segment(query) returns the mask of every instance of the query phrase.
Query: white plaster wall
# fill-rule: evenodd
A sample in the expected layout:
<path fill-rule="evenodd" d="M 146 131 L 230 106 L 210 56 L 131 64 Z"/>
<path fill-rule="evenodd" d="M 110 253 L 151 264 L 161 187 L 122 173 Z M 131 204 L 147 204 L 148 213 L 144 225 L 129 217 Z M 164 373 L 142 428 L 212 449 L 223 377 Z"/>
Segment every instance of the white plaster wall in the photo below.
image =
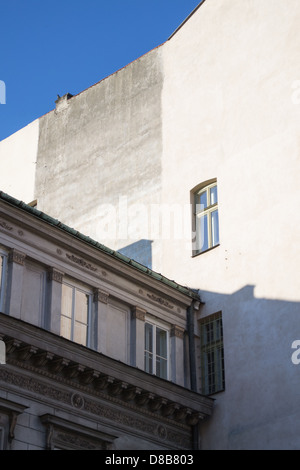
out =
<path fill-rule="evenodd" d="M 293 448 L 299 448 L 299 417 L 300 395 L 296 392 L 300 369 L 291 362 L 291 343 L 299 337 L 299 251 L 296 246 L 300 236 L 299 195 L 300 156 L 299 149 L 300 109 L 298 91 L 300 72 L 299 56 L 300 37 L 298 25 L 300 21 L 300 3 L 296 0 L 285 2 L 278 0 L 207 0 L 164 46 L 164 83 L 162 99 L 163 126 L 162 203 L 190 204 L 190 192 L 197 184 L 217 177 L 219 194 L 220 247 L 192 258 L 191 244 L 188 238 L 164 240 L 162 271 L 165 275 L 191 287 L 200 289 L 205 306 L 201 308 L 198 318 L 222 310 L 224 323 L 225 373 L 226 391 L 215 395 L 216 403 L 213 418 L 201 428 L 202 448 Z M 190 226 L 190 217 L 184 221 Z"/>
<path fill-rule="evenodd" d="M 39 120 L 37 119 L 25 127 L 0 142 L 0 189 L 10 195 L 27 203 L 32 202 L 35 198 L 34 191 L 36 164 L 38 147 L 39 131 Z"/>
<path fill-rule="evenodd" d="M 224 293 L 234 292 L 248 283 L 255 283 L 259 296 L 284 299 L 300 300 L 295 288 L 295 275 L 299 261 L 296 251 L 290 249 L 299 237 L 298 184 L 300 168 L 299 147 L 300 105 L 293 102 L 293 85 L 300 75 L 298 56 L 300 37 L 298 30 L 300 6 L 296 0 L 289 0 L 289 9 L 279 0 L 273 2 L 257 0 L 207 0 L 164 47 L 163 132 L 163 169 L 162 182 L 164 203 L 190 204 L 190 190 L 203 181 L 216 177 L 218 181 L 220 208 L 220 231 L 221 247 L 197 258 L 191 259 L 191 245 L 180 240 L 174 244 L 167 239 L 164 248 L 163 273 L 182 281 L 206 290 L 218 285 Z M 189 268 L 201 265 L 201 271 Z M 177 252 L 178 256 L 174 258 L 169 254 Z M 266 266 L 269 273 L 266 277 Z"/>

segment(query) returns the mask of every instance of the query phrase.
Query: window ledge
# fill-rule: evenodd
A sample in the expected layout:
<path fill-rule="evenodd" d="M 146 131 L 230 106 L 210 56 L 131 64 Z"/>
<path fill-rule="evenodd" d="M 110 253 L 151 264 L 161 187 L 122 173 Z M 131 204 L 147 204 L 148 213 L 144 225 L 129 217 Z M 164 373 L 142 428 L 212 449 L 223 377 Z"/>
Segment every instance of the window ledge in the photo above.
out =
<path fill-rule="evenodd" d="M 191 257 L 193 258 L 196 257 L 200 255 L 202 255 L 215 249 L 221 245 L 219 244 L 216 245 L 212 247 L 207 249 L 207 250 L 195 253 L 194 255 L 193 253 Z"/>

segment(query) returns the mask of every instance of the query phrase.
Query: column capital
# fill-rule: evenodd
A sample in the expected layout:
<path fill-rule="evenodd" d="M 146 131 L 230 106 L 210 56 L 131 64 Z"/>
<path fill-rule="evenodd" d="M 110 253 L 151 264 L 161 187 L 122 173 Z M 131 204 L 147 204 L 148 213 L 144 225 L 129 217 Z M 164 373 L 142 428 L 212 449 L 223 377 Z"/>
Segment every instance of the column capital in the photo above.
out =
<path fill-rule="evenodd" d="M 108 303 L 109 293 L 106 292 L 99 289 L 95 289 L 94 292 L 94 302 L 101 302 L 106 304 Z"/>
<path fill-rule="evenodd" d="M 135 306 L 131 309 L 132 314 L 132 318 L 135 319 L 142 320 L 140 321 L 145 321 L 146 312 L 147 311 L 139 307 Z"/>
<path fill-rule="evenodd" d="M 12 248 L 9 253 L 8 260 L 9 262 L 13 262 L 23 266 L 25 262 L 26 255 L 23 253 L 13 248 Z"/>
<path fill-rule="evenodd" d="M 183 330 L 185 329 L 176 325 L 172 325 L 171 331 L 170 333 L 171 337 L 177 337 L 181 339 L 183 339 L 185 330 Z"/>
<path fill-rule="evenodd" d="M 63 273 L 59 271 L 54 268 L 49 268 L 48 273 L 48 280 L 52 281 L 56 281 L 57 282 L 62 283 L 63 279 L 64 273 Z"/>

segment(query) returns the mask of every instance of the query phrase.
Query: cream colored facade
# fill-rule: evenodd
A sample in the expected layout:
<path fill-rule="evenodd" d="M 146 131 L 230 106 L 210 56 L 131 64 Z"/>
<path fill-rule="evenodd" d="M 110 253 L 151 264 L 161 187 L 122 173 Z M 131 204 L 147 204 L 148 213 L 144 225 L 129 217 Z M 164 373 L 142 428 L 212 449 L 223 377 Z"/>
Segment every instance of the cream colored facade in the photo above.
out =
<path fill-rule="evenodd" d="M 55 110 L 40 118 L 34 196 L 38 201 L 38 208 L 115 249 L 127 247 L 127 254 L 133 258 L 139 240 L 147 241 L 146 248 L 151 255 L 151 268 L 182 284 L 199 290 L 204 303 L 194 318 L 198 365 L 197 388 L 201 387 L 201 363 L 200 320 L 211 314 L 222 311 L 224 335 L 225 390 L 213 395 L 216 400 L 214 416 L 201 430 L 201 440 L 203 449 L 299 449 L 300 398 L 298 388 L 300 366 L 291 361 L 293 341 L 300 339 L 299 300 L 299 185 L 300 163 L 299 146 L 300 106 L 299 93 L 300 5 L 298 0 L 205 0 L 167 42 L 118 72 L 76 96 L 62 99 Z M 192 257 L 191 231 L 193 215 L 190 206 L 194 187 L 211 180 L 217 180 L 220 244 L 211 250 Z M 175 213 L 174 226 L 167 218 Z"/>

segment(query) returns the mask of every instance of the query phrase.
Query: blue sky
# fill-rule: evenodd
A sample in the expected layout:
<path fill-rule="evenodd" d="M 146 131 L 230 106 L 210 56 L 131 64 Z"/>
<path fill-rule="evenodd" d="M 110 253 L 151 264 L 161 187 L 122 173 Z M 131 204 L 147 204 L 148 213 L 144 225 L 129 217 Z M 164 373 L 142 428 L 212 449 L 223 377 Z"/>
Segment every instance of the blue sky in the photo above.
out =
<path fill-rule="evenodd" d="M 166 41 L 169 37 L 194 9 L 201 0 L 0 0 L 0 141 L 54 108 L 57 94 L 62 95 L 68 92 L 75 95 Z"/>

